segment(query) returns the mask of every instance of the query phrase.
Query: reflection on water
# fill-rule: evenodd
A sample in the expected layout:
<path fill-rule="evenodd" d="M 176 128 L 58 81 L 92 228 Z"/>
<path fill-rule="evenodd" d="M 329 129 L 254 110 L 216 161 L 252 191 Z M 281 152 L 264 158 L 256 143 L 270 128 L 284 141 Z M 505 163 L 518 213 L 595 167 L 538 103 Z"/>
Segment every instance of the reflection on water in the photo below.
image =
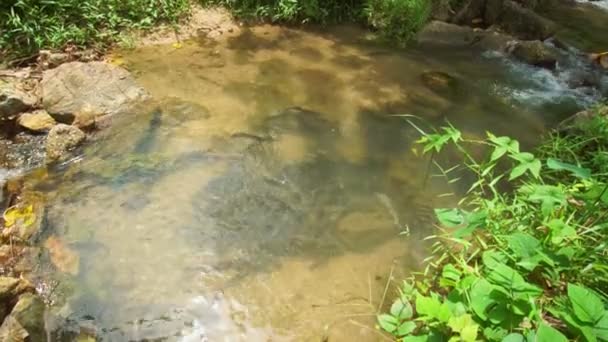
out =
<path fill-rule="evenodd" d="M 195 341 L 375 341 L 382 337 L 374 328 L 374 316 L 384 299 L 386 284 L 418 267 L 424 253 L 423 238 L 432 232 L 432 207 L 452 205 L 454 198 L 435 196 L 450 190 L 441 179 L 426 176 L 427 163 L 409 151 L 417 133 L 398 114 L 413 113 L 434 124 L 447 118 L 470 135 L 481 135 L 486 130 L 512 135 L 532 144 L 551 118 L 536 107 L 515 103 L 492 89 L 514 85 L 513 75 L 500 60 L 488 58 L 473 50 L 427 50 L 422 46 L 399 52 L 359 40 L 360 32 L 345 28 L 332 33 L 317 34 L 261 25 L 222 42 L 192 42 L 177 50 L 167 46 L 145 48 L 123 54 L 127 65 L 158 101 L 115 120 L 113 127 L 103 133 L 79 161 L 53 172 L 35 187 L 50 199 L 47 217 L 48 232 L 78 254 L 80 267 L 76 276 L 46 272 L 41 277 L 56 280 L 52 326 L 59 341 L 80 334 L 93 335 L 104 341 L 140 340 Z M 439 89 L 424 82 L 425 71 L 448 71 L 456 89 Z"/>

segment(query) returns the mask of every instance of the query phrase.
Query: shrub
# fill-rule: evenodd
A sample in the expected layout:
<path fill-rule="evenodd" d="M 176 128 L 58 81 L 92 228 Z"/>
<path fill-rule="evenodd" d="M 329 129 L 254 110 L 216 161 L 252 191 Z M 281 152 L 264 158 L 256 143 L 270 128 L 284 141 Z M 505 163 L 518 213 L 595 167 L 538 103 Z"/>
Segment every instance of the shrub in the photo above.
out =
<path fill-rule="evenodd" d="M 392 40 L 403 43 L 409 41 L 422 27 L 427 21 L 430 15 L 432 6 L 429 0 L 368 0 L 365 6 L 364 13 L 369 24 L 380 31 L 386 37 Z"/>
<path fill-rule="evenodd" d="M 465 161 L 464 167 L 476 175 L 476 180 L 457 208 L 435 209 L 441 232 L 431 238 L 435 240 L 432 255 L 424 272 L 405 282 L 389 312 L 378 317 L 380 327 L 403 341 L 451 340 L 470 341 L 566 341 L 573 338 L 582 341 L 608 340 L 608 263 L 607 259 L 608 221 L 608 118 L 598 116 L 592 120 L 568 129 L 567 134 L 553 133 L 539 149 L 537 155 L 521 151 L 517 141 L 508 137 L 497 137 L 489 133 L 486 140 L 466 140 L 451 125 L 438 132 L 423 135 L 419 142 L 425 152 L 439 153 L 450 145 L 462 153 Z M 479 145 L 489 148 L 486 158 L 477 161 L 468 151 Z M 458 168 L 441 169 L 443 175 L 449 179 Z M 505 194 L 498 189 L 509 187 L 514 191 Z"/>
<path fill-rule="evenodd" d="M 42 48 L 61 48 L 69 43 L 82 46 L 101 45 L 115 41 L 119 35 L 120 31 L 127 29 L 147 29 L 160 22 L 176 22 L 189 8 L 189 0 L 48 0 L 44 1 L 34 0 L 2 0 L 0 4 L 0 51 L 7 55 L 17 56 L 31 54 Z"/>
<path fill-rule="evenodd" d="M 266 19 L 277 22 L 335 22 L 354 21 L 369 25 L 377 29 L 386 37 L 405 44 L 427 21 L 431 11 L 431 5 L 430 0 L 332 0 L 325 1 L 319 0 L 202 0 L 205 5 L 221 5 L 230 9 L 238 16 L 247 18 Z"/>

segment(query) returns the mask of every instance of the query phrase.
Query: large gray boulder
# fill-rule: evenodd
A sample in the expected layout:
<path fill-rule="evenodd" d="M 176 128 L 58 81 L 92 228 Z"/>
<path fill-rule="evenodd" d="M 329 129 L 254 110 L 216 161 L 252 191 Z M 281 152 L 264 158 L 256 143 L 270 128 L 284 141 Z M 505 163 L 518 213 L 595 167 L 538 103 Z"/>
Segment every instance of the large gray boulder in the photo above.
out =
<path fill-rule="evenodd" d="M 36 104 L 37 100 L 35 96 L 18 88 L 15 84 L 0 81 L 0 119 L 6 119 L 14 116 L 24 111 L 31 109 Z"/>
<path fill-rule="evenodd" d="M 44 72 L 40 87 L 43 107 L 58 121 L 65 123 L 71 123 L 75 121 L 83 121 L 78 119 L 81 114 L 90 116 L 92 112 L 96 116 L 119 113 L 128 109 L 135 104 L 143 100 L 148 96 L 145 90 L 139 86 L 129 72 L 117 66 L 102 62 L 71 62 L 63 64 L 56 68 Z"/>
<path fill-rule="evenodd" d="M 46 158 L 48 162 L 59 161 L 64 159 L 70 154 L 68 153 L 77 147 L 84 141 L 86 137 L 85 133 L 78 128 L 77 127 L 63 124 L 58 124 L 51 129 L 46 140 Z"/>

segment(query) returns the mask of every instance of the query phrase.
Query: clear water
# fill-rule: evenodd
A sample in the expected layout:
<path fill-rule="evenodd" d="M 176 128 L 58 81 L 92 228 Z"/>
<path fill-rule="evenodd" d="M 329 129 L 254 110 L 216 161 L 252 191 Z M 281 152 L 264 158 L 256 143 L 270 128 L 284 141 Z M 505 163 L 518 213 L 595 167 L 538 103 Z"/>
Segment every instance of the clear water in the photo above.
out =
<path fill-rule="evenodd" d="M 593 95 L 564 92 L 559 99 L 549 96 L 542 101 L 527 101 L 512 95 L 530 89 L 544 90 L 503 58 L 493 58 L 473 50 L 419 46 L 400 51 L 366 40 L 364 32 L 351 28 L 312 32 L 260 25 L 218 42 L 204 41 L 187 42 L 180 50 L 170 46 L 147 47 L 116 56 L 154 96 L 155 101 L 117 119 L 75 160 L 29 182 L 34 190 L 44 192 L 48 201 L 46 234 L 62 241 L 63 260 L 47 261 L 39 276 L 54 303 L 48 324 L 58 341 L 91 334 L 104 341 L 375 341 L 384 339 L 374 327 L 374 315 L 392 294 L 399 279 L 418 267 L 426 254 L 424 238 L 433 233 L 432 208 L 453 205 L 455 198 L 437 195 L 460 190 L 435 177 L 427 177 L 427 161 L 411 152 L 417 133 L 399 114 L 417 114 L 421 128 L 449 120 L 468 136 L 481 136 L 487 130 L 516 137 L 529 147 L 544 131 Z M 450 73 L 450 87 L 426 85 L 421 75 L 429 70 Z M 79 263 L 73 273 L 58 272 L 62 262 L 72 265 L 76 255 Z"/>

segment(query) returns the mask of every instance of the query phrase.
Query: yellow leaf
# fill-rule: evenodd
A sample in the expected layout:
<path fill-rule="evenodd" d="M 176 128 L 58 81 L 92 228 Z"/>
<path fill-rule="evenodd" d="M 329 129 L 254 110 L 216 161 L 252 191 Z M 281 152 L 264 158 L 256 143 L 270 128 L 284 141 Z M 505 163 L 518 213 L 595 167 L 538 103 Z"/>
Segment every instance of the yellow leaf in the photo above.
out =
<path fill-rule="evenodd" d="M 26 227 L 31 225 L 35 222 L 36 218 L 33 209 L 33 204 L 24 205 L 10 207 L 5 211 L 3 216 L 5 223 L 5 227 L 11 227 L 18 223 L 19 223 Z"/>
<path fill-rule="evenodd" d="M 178 49 L 182 48 L 182 44 L 179 42 L 175 42 L 177 43 L 173 43 L 172 46 L 173 48 Z"/>

